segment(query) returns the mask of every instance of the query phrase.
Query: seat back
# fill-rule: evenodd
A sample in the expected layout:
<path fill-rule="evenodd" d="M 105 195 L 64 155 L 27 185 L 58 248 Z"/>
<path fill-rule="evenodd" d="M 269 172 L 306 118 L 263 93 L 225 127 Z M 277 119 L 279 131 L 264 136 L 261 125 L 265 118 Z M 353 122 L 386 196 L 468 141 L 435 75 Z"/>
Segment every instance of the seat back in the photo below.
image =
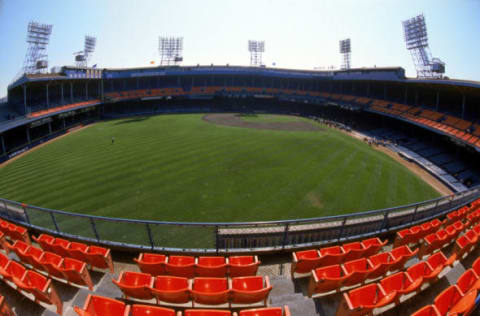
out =
<path fill-rule="evenodd" d="M 167 308 L 147 305 L 133 304 L 131 307 L 131 315 L 134 316 L 176 316 L 175 310 Z"/>

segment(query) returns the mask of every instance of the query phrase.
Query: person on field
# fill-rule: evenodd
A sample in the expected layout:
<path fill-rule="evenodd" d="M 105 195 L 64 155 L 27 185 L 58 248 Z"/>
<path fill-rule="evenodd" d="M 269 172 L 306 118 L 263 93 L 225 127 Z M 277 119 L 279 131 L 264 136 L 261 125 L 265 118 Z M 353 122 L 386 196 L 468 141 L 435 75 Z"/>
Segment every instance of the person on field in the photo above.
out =
<path fill-rule="evenodd" d="M 113 136 L 111 142 L 112 140 L 112 144 L 114 144 L 114 140 L 115 140 Z"/>

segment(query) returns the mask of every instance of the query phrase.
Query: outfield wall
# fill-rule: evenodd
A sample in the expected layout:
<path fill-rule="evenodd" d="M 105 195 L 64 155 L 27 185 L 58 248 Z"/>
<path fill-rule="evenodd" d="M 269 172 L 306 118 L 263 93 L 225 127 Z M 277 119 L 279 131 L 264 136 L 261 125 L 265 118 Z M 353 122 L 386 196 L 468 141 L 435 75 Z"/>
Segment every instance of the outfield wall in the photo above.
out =
<path fill-rule="evenodd" d="M 305 219 L 275 221 L 223 223 L 191 222 L 171 222 L 136 220 L 95 216 L 48 209 L 7 200 L 0 198 L 0 217 L 38 232 L 43 232 L 66 238 L 105 245 L 114 248 L 137 251 L 141 250 L 186 253 L 220 253 L 224 254 L 243 253 L 277 252 L 316 246 L 337 242 L 342 242 L 391 232 L 442 216 L 475 200 L 480 198 L 480 186 L 464 192 L 414 204 L 378 210 L 335 216 Z"/>

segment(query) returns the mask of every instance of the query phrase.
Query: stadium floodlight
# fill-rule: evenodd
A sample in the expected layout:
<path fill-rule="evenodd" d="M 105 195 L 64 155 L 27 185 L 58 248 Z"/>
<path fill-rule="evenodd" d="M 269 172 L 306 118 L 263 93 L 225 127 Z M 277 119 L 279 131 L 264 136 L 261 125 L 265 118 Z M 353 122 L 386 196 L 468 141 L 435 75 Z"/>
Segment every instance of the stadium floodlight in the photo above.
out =
<path fill-rule="evenodd" d="M 263 65 L 262 60 L 262 53 L 265 52 L 265 43 L 266 42 L 262 41 L 249 40 L 248 43 L 248 50 L 250 53 L 250 65 L 253 66 L 261 66 Z"/>
<path fill-rule="evenodd" d="M 159 51 L 161 59 L 160 65 L 167 65 L 174 64 L 174 65 L 183 61 L 183 37 L 159 37 Z"/>
<path fill-rule="evenodd" d="M 340 52 L 342 55 L 342 60 L 341 69 L 350 69 L 351 67 L 351 42 L 350 38 L 344 40 L 340 40 L 339 43 Z"/>
<path fill-rule="evenodd" d="M 426 28 L 425 18 L 423 14 L 414 17 L 402 22 L 406 47 L 410 51 L 417 73 L 417 77 L 424 78 L 441 78 L 443 73 L 445 72 L 445 64 L 440 59 L 432 57 L 428 42 L 427 27 Z"/>
<path fill-rule="evenodd" d="M 45 73 L 48 69 L 48 62 L 47 47 L 49 43 L 50 36 L 52 32 L 53 25 L 42 24 L 35 22 L 29 22 L 27 29 L 27 40 L 28 46 L 27 51 L 24 62 L 23 71 L 25 73 Z"/>
<path fill-rule="evenodd" d="M 88 36 L 85 36 L 84 45 L 84 50 L 82 51 L 76 52 L 74 53 L 75 57 L 75 62 L 77 67 L 86 68 L 88 65 L 88 61 L 91 55 L 95 51 L 96 43 L 96 38 L 91 36 L 86 35 Z"/>

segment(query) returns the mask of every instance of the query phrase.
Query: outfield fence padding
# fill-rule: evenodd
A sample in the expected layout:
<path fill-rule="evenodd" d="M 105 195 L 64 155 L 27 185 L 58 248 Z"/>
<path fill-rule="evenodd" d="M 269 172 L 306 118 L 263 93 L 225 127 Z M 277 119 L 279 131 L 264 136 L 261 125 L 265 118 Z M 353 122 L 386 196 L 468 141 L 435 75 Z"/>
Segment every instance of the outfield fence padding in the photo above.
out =
<path fill-rule="evenodd" d="M 213 223 L 209 222 L 171 222 L 117 218 L 112 218 L 54 210 L 25 204 L 0 198 L 0 216 L 4 219 L 37 231 L 86 242 L 99 243 L 107 246 L 139 250 L 196 253 L 221 253 L 270 252 L 317 246 L 335 242 L 342 242 L 395 231 L 411 225 L 418 224 L 446 214 L 475 200 L 480 198 L 480 186 L 465 191 L 434 199 L 413 204 L 378 210 L 317 218 L 256 222 Z"/>

